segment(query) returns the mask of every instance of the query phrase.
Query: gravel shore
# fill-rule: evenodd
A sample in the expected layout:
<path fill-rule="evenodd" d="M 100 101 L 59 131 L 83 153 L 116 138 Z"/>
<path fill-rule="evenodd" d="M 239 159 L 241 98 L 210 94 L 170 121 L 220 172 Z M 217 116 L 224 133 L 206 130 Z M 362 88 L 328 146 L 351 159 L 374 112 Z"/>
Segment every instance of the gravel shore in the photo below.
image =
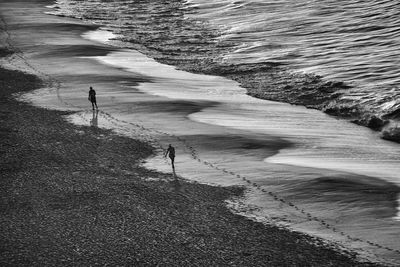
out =
<path fill-rule="evenodd" d="M 63 116 L 70 113 L 37 108 L 14 99 L 13 94 L 41 88 L 41 82 L 36 76 L 0 68 L 0 154 L 0 184 L 0 240 L 0 266 L 93 266 L 97 265 L 126 266 L 378 266 L 371 263 L 360 263 L 353 254 L 344 252 L 318 239 L 271 225 L 265 225 L 234 214 L 226 207 L 225 200 L 241 195 L 245 189 L 216 187 L 172 179 L 170 174 L 157 173 L 140 167 L 140 162 L 153 153 L 153 149 L 147 144 L 129 138 L 118 136 L 110 131 L 92 127 L 75 126 L 65 121 Z M 6 56 L 10 51 L 1 50 L 1 55 Z"/>
<path fill-rule="evenodd" d="M 14 96 L 46 86 L 46 82 L 33 75 L 0 67 L 0 266 L 242 266 L 381 266 L 373 263 L 362 262 L 354 253 L 346 252 L 320 239 L 272 225 L 265 225 L 233 213 L 226 205 L 226 201 L 243 195 L 245 188 L 237 187 L 216 187 L 187 181 L 182 178 L 176 180 L 169 174 L 159 173 L 142 168 L 140 163 L 156 152 L 150 144 L 116 134 L 112 131 L 89 126 L 79 126 L 68 123 L 65 117 L 73 112 L 50 110 L 33 106 L 16 100 Z M 94 82 L 106 85 L 115 84 L 123 77 L 132 83 L 138 83 L 146 77 L 127 77 L 119 72 L 78 58 L 79 55 L 104 55 L 112 50 L 80 39 L 81 34 L 94 26 L 80 25 L 76 21 L 53 18 L 51 22 L 34 8 L 50 4 L 48 0 L 30 1 L 2 1 L 0 12 L 5 19 L 0 40 L 0 57 L 7 57 L 9 63 L 13 63 L 12 59 L 27 60 L 20 55 L 25 51 L 28 59 L 22 67 L 41 66 L 39 73 L 41 77 L 54 76 L 65 86 L 65 92 L 72 88 L 86 88 Z M 13 31 L 7 32 L 6 19 L 12 22 L 7 26 Z M 30 64 L 29 60 L 36 60 L 36 64 Z"/>

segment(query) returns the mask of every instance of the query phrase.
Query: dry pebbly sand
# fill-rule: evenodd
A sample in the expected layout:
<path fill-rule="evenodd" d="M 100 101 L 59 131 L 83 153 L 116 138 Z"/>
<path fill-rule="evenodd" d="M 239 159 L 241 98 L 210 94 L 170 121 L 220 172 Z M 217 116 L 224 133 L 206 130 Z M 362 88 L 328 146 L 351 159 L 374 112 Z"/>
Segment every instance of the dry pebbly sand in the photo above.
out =
<path fill-rule="evenodd" d="M 0 266 L 7 266 L 244 266 L 378 266 L 371 263 L 360 263 L 353 254 L 344 252 L 315 238 L 271 225 L 264 225 L 232 213 L 226 206 L 224 201 L 243 192 L 243 188 L 226 188 L 190 183 L 182 179 L 173 180 L 170 174 L 157 173 L 140 167 L 139 163 L 154 152 L 152 147 L 139 141 L 116 135 L 109 131 L 96 128 L 75 126 L 65 121 L 63 117 L 67 112 L 54 111 L 35 107 L 15 100 L 12 94 L 32 90 L 41 86 L 41 81 L 34 76 L 1 68 L 0 73 L 0 213 Z M 8 56 L 13 52 L 2 49 L 1 56 Z"/>

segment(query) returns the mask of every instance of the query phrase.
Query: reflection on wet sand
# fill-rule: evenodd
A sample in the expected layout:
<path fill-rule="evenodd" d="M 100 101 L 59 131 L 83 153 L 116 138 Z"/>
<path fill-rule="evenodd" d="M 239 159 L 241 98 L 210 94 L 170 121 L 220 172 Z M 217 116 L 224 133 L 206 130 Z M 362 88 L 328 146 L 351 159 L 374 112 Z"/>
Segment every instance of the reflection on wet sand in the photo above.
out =
<path fill-rule="evenodd" d="M 91 120 L 90 121 L 90 126 L 94 127 L 98 127 L 98 116 L 99 110 L 95 109 L 97 110 L 93 110 L 93 115 Z"/>

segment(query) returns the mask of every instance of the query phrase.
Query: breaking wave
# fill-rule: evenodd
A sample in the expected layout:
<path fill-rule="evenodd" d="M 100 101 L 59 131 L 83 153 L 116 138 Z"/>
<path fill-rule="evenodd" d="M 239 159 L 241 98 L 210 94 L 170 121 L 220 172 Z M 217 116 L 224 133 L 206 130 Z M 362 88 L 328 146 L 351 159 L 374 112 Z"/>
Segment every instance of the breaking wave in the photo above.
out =
<path fill-rule="evenodd" d="M 400 31 L 400 6 L 392 1 L 377 0 L 371 1 L 347 0 L 339 2 L 330 0 L 317 1 L 294 0 L 272 1 L 250 0 L 243 1 L 221 0 L 211 2 L 203 0 L 171 1 L 118 0 L 114 1 L 96 0 L 85 1 L 69 0 L 59 0 L 53 7 L 52 14 L 79 18 L 106 26 L 130 46 L 160 62 L 176 66 L 186 71 L 224 76 L 237 81 L 248 90 L 248 94 L 255 97 L 301 105 L 322 110 L 329 114 L 341 117 L 382 132 L 382 138 L 400 142 L 400 127 L 398 123 L 400 115 L 400 75 L 397 69 Z"/>

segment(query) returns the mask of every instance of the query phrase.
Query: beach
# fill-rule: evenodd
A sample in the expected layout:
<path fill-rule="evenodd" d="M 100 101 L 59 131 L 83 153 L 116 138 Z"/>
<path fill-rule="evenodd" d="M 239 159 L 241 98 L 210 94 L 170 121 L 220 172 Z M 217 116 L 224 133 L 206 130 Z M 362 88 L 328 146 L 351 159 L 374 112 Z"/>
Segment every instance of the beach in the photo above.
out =
<path fill-rule="evenodd" d="M 278 155 L 280 151 L 295 146 L 292 141 L 277 134 L 248 133 L 242 128 L 228 129 L 232 116 L 218 121 L 219 125 L 206 123 L 216 118 L 207 113 L 225 111 L 236 102 L 224 102 L 224 96 L 213 91 L 222 91 L 235 97 L 237 85 L 218 78 L 178 72 L 172 67 L 157 65 L 145 56 L 126 47 L 118 48 L 113 34 L 79 20 L 45 14 L 51 1 L 3 1 L 0 5 L 2 18 L 1 101 L 1 190 L 1 264 L 6 266 L 102 265 L 147 266 L 387 266 L 395 263 L 398 252 L 395 241 L 384 239 L 385 245 L 377 244 L 366 234 L 354 235 L 360 228 L 349 229 L 344 222 L 341 230 L 322 214 L 314 213 L 326 203 L 321 199 L 316 203 L 299 202 L 306 194 L 295 197 L 289 191 L 297 188 L 288 188 L 272 181 L 262 181 L 261 176 L 285 178 L 287 183 L 295 181 L 295 175 L 322 182 L 312 184 L 317 191 L 344 176 L 353 182 L 362 178 L 366 181 L 358 195 L 349 189 L 352 195 L 347 205 L 365 205 L 372 201 L 379 207 L 382 223 L 391 225 L 382 232 L 389 236 L 398 224 L 388 219 L 396 216 L 398 191 L 394 178 L 395 169 L 386 171 L 388 179 L 383 181 L 359 174 L 313 168 L 306 164 L 289 166 L 269 163 L 267 172 L 263 169 L 264 159 Z M 172 174 L 171 165 L 162 156 L 169 142 L 177 146 L 177 178 Z M 86 96 L 89 86 L 94 86 L 98 95 L 99 112 L 92 111 Z M 191 81 L 209 90 L 211 97 L 206 98 L 197 92 Z M 177 86 L 194 90 L 177 93 L 171 90 Z M 249 101 L 241 105 L 261 107 L 260 103 Z M 363 212 L 377 215 L 366 208 Z M 256 207 L 252 213 L 249 203 Z M 243 166 L 236 165 L 244 159 Z M 336 210 L 329 206 L 329 212 Z M 233 88 L 231 93 L 225 88 Z"/>

